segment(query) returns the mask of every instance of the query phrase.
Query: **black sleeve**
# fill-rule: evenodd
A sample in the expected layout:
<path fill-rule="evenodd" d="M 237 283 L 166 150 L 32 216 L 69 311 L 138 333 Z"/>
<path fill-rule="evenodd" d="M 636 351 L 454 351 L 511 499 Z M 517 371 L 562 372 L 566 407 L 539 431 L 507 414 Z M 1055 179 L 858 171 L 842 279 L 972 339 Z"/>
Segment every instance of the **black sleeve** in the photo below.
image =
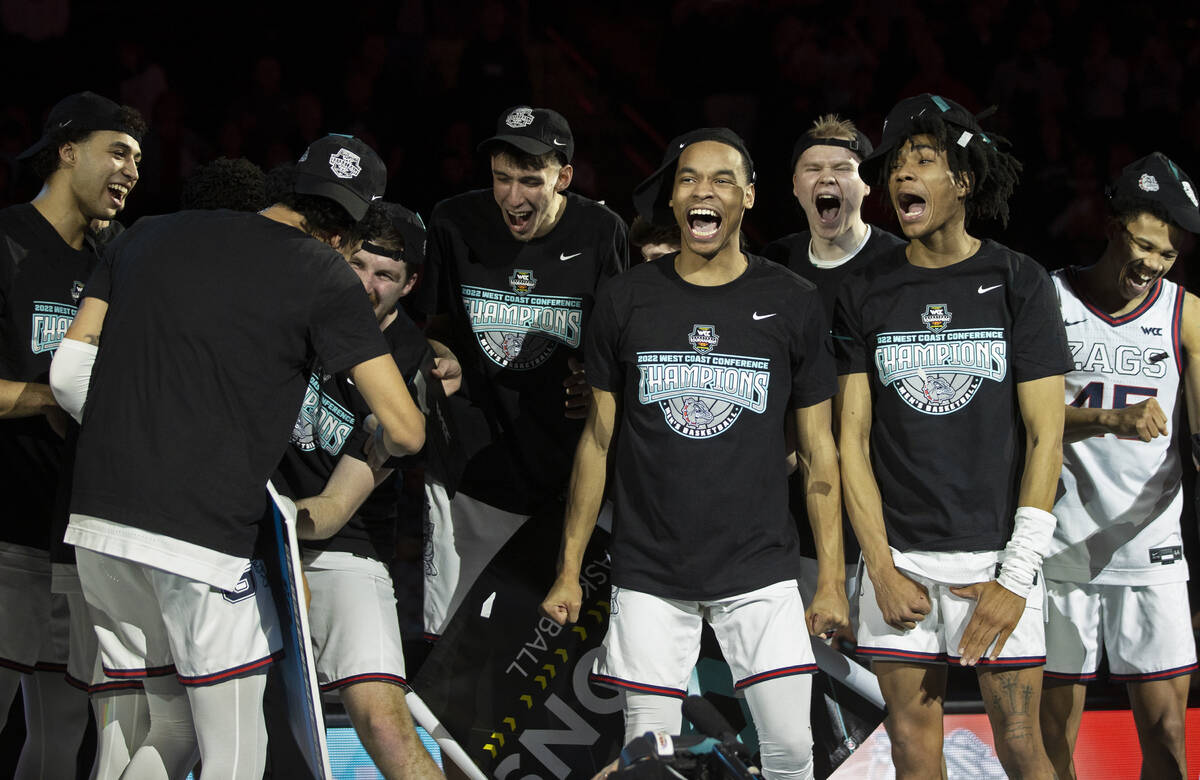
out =
<path fill-rule="evenodd" d="M 838 375 L 858 373 L 866 373 L 868 369 L 865 338 L 862 332 L 861 305 L 854 300 L 853 277 L 849 277 L 841 286 L 835 303 L 831 337 L 837 368 Z"/>
<path fill-rule="evenodd" d="M 114 260 L 113 253 L 114 247 L 110 246 L 96 265 L 85 286 L 81 299 L 90 297 L 105 301 L 110 301 L 111 287 L 113 271 L 112 267 Z"/>
<path fill-rule="evenodd" d="M 606 276 L 612 276 L 628 270 L 630 263 L 628 229 L 624 221 L 614 216 L 615 227 L 613 233 L 613 252 L 610 260 L 606 265 Z"/>
<path fill-rule="evenodd" d="M 596 388 L 612 392 L 619 392 L 622 388 L 622 375 L 619 359 L 619 348 L 620 326 L 615 308 L 614 288 L 621 286 L 610 280 L 600 288 L 585 337 L 585 361 L 588 383 Z"/>
<path fill-rule="evenodd" d="M 798 330 L 793 339 L 792 368 L 792 403 L 797 409 L 813 405 L 832 397 L 837 391 L 837 377 L 829 332 L 817 292 L 811 289 L 803 294 L 806 299 L 803 317 L 797 321 Z"/>
<path fill-rule="evenodd" d="M 1015 381 L 1022 382 L 1067 373 L 1074 368 L 1056 292 L 1047 272 L 1031 258 L 1023 257 L 1016 270 L 1010 303 L 1013 320 L 1013 353 L 1012 362 Z"/>
<path fill-rule="evenodd" d="M 416 292 L 415 308 L 428 317 L 448 312 L 450 274 L 446 270 L 453 265 L 455 247 L 449 220 L 443 219 L 441 209 L 435 208 L 431 218 L 426 241 L 426 255 L 424 269 L 424 277 L 420 289 Z"/>
<path fill-rule="evenodd" d="M 314 303 L 309 323 L 309 338 L 325 370 L 329 373 L 341 373 L 358 364 L 387 353 L 387 347 L 372 308 L 357 278 L 346 263 L 330 252 L 330 258 L 320 268 L 314 292 Z"/>

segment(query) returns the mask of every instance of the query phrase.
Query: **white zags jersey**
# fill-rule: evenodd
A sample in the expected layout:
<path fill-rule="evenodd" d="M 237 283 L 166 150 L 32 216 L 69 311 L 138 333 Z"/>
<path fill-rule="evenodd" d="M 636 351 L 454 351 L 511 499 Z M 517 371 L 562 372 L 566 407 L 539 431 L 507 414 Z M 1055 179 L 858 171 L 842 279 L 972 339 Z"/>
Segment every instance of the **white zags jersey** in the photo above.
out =
<path fill-rule="evenodd" d="M 1066 375 L 1066 403 L 1079 407 L 1118 409 L 1155 397 L 1167 416 L 1169 434 L 1146 442 L 1107 434 L 1063 445 L 1063 466 L 1054 513 L 1058 522 L 1052 545 L 1042 567 L 1047 579 L 1082 583 L 1139 585 L 1188 580 L 1188 567 L 1183 555 L 1179 524 L 1183 501 L 1180 458 L 1172 442 L 1180 417 L 1177 401 L 1183 357 L 1180 344 L 1180 324 L 1185 293 L 1178 285 L 1160 279 L 1136 310 L 1114 319 L 1080 299 L 1072 286 L 1075 270 L 1068 268 L 1053 275 L 1075 369 Z"/>

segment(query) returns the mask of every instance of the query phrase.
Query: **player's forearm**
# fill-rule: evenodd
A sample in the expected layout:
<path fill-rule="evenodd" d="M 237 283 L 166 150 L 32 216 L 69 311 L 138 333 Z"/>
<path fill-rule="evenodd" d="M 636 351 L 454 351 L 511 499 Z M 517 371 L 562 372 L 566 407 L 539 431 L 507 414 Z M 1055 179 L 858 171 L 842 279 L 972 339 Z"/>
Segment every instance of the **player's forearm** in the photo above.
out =
<path fill-rule="evenodd" d="M 893 562 L 883 516 L 881 495 L 865 450 L 851 448 L 843 444 L 841 455 L 841 467 L 843 494 L 847 514 L 860 547 L 869 572 L 878 572 L 893 566 Z"/>
<path fill-rule="evenodd" d="M 569 485 L 567 505 L 564 517 L 564 527 L 558 565 L 560 576 L 577 578 L 581 567 L 584 554 L 597 520 L 602 505 L 606 481 L 608 454 L 615 422 L 615 396 L 607 392 L 594 390 L 592 406 L 576 449 Z"/>
<path fill-rule="evenodd" d="M 865 374 L 857 373 L 839 376 L 839 392 L 833 406 L 840 410 L 838 421 L 838 446 L 840 454 L 842 495 L 846 510 L 869 572 L 873 575 L 893 566 L 883 516 L 881 495 L 871 466 L 869 453 L 872 413 L 869 384 Z"/>
<path fill-rule="evenodd" d="M 797 458 L 804 480 L 807 513 L 813 533 L 819 567 L 818 582 L 828 584 L 844 583 L 844 577 L 840 475 L 837 452 L 831 429 L 828 408 L 830 402 L 824 402 L 821 410 L 803 410 L 797 412 Z"/>
<path fill-rule="evenodd" d="M 1096 436 L 1101 436 L 1115 432 L 1117 418 L 1113 410 L 1097 408 L 1079 408 L 1071 406 L 1064 406 L 1064 420 L 1063 443 L 1072 443 Z"/>
<path fill-rule="evenodd" d="M 57 408 L 50 386 L 46 384 L 0 380 L 0 418 L 16 418 L 40 415 Z"/>
<path fill-rule="evenodd" d="M 1018 384 L 1018 397 L 1026 433 L 1026 448 L 1024 466 L 1018 493 L 1018 505 L 1049 511 L 1053 506 L 1057 487 L 1062 468 L 1062 453 L 1065 407 L 1057 402 L 1063 395 L 1063 379 L 1060 375 Z"/>
<path fill-rule="evenodd" d="M 297 535 L 299 539 L 312 540 L 328 539 L 337 533 L 350 520 L 354 509 L 347 507 L 345 503 L 332 496 L 319 495 L 296 500 L 297 516 Z"/>

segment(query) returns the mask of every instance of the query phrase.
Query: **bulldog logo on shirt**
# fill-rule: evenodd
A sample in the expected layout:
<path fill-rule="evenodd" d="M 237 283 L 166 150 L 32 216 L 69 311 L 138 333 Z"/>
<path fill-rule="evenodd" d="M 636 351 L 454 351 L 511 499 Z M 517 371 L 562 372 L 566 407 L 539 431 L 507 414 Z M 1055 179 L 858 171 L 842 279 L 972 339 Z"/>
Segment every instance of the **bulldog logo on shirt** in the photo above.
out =
<path fill-rule="evenodd" d="M 767 406 L 770 377 L 770 359 L 717 353 L 713 351 L 719 341 L 716 326 L 709 324 L 695 324 L 686 338 L 691 351 L 638 352 L 637 359 L 639 374 L 639 403 L 658 405 L 668 426 L 679 435 L 694 439 L 703 439 L 718 435 L 729 429 L 746 409 L 761 414 Z"/>
<path fill-rule="evenodd" d="M 1001 383 L 1007 374 L 1007 343 L 1003 328 L 955 329 L 949 328 L 952 316 L 947 304 L 927 304 L 920 317 L 924 330 L 879 333 L 875 341 L 874 359 L 879 381 L 886 387 L 890 385 L 909 406 L 925 414 L 942 415 L 954 412 L 970 403 L 985 379 Z"/>

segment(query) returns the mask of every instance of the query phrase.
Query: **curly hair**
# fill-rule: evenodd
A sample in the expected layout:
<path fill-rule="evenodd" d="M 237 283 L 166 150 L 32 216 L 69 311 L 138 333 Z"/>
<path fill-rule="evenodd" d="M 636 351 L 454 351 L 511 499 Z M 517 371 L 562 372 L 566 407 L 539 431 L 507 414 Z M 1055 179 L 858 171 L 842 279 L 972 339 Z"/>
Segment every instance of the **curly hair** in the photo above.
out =
<path fill-rule="evenodd" d="M 1115 194 L 1108 199 L 1109 215 L 1122 226 L 1126 226 L 1140 214 L 1145 213 L 1169 225 L 1180 228 L 1160 202 L 1147 198 L 1126 194 Z"/>
<path fill-rule="evenodd" d="M 229 209 L 238 211 L 257 212 L 270 205 L 265 193 L 265 175 L 259 167 L 245 158 L 231 159 L 222 157 L 197 167 L 183 184 L 180 204 L 182 209 Z"/>
<path fill-rule="evenodd" d="M 61 166 L 59 148 L 65 143 L 77 143 L 91 135 L 96 130 L 81 130 L 69 124 L 65 127 L 53 127 L 45 130 L 50 142 L 30 158 L 28 162 L 29 168 L 40 181 L 44 181 Z M 117 130 L 139 138 L 145 135 L 148 128 L 140 113 L 133 107 L 122 105 L 118 111 Z"/>
<path fill-rule="evenodd" d="M 976 217 L 995 219 L 1006 226 L 1009 218 L 1008 202 L 1019 180 L 1022 165 L 1013 155 L 1001 147 L 1010 147 L 1008 140 L 993 133 L 979 134 L 966 146 L 961 146 L 955 141 L 963 130 L 949 125 L 937 116 L 928 114 L 912 119 L 912 128 L 907 140 L 917 135 L 927 135 L 934 139 L 934 149 L 946 153 L 948 166 L 953 174 L 968 183 L 968 190 L 964 201 L 966 225 Z M 904 144 L 900 143 L 888 153 L 885 164 L 879 167 L 876 184 L 885 192 L 888 178 L 903 151 Z"/>

